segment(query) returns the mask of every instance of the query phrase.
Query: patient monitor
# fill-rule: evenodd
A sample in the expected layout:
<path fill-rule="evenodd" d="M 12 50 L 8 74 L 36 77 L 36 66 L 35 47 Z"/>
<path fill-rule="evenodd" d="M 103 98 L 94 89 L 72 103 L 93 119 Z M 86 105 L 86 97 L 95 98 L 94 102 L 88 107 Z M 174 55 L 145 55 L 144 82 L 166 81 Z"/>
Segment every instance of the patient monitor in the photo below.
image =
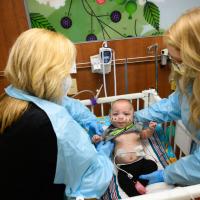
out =
<path fill-rule="evenodd" d="M 102 46 L 99 50 L 100 59 L 102 64 L 110 64 L 112 60 L 112 49 L 107 46 L 107 42 L 104 42 Z"/>

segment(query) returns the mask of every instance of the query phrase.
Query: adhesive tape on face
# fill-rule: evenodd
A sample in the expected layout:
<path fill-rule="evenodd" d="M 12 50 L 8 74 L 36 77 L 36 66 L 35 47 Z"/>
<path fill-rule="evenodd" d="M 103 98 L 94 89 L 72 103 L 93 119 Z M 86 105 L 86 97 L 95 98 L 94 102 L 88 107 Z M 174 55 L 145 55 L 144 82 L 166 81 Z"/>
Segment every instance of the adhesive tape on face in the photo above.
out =
<path fill-rule="evenodd" d="M 111 120 L 115 122 L 115 121 L 119 121 L 120 118 L 122 120 L 120 121 L 126 122 L 130 122 L 131 121 L 131 117 L 123 117 L 119 118 L 121 117 L 117 117 L 113 116 L 115 117 L 111 117 Z"/>

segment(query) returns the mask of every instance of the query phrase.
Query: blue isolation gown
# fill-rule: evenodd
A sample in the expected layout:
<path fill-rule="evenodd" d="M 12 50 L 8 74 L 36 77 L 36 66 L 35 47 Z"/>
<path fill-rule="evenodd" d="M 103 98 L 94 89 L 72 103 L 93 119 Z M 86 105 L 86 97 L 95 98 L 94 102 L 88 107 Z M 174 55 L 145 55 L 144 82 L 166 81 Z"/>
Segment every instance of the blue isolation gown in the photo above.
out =
<path fill-rule="evenodd" d="M 63 99 L 63 105 L 59 105 L 55 103 L 32 96 L 9 85 L 5 90 L 8 95 L 18 99 L 32 102 L 45 111 L 49 118 L 56 134 L 58 150 L 56 172 L 54 182 L 58 184 L 63 182 L 66 186 L 65 195 L 72 197 L 95 198 L 100 198 L 106 190 L 110 182 L 113 175 L 113 165 L 110 159 L 101 151 L 97 151 L 91 142 L 89 136 L 83 127 L 86 127 L 88 122 L 94 119 L 94 115 L 84 106 L 77 100 L 67 97 Z"/>

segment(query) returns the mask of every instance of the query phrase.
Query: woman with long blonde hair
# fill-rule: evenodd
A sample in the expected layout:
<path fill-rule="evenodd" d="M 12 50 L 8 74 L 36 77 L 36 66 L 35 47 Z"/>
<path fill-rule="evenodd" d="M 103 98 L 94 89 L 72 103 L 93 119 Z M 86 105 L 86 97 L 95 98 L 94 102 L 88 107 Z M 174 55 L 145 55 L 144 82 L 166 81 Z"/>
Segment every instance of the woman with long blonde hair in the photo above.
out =
<path fill-rule="evenodd" d="M 96 117 L 84 106 L 79 101 L 66 96 L 65 95 L 71 84 L 70 70 L 75 61 L 76 53 L 76 49 L 73 43 L 69 39 L 58 33 L 44 29 L 35 28 L 23 32 L 17 39 L 11 49 L 5 71 L 5 75 L 11 85 L 6 88 L 4 93 L 0 97 L 0 199 L 8 200 L 12 199 L 29 200 L 60 200 L 64 198 L 64 190 L 66 195 L 71 197 L 100 198 L 105 191 L 112 177 L 113 171 L 113 165 L 109 158 L 109 154 L 112 150 L 112 144 L 108 143 L 100 146 L 96 150 L 90 139 L 85 129 L 92 130 L 97 133 L 101 131 L 101 126 L 97 124 Z"/>
<path fill-rule="evenodd" d="M 170 79 L 176 82 L 176 91 L 170 95 L 167 99 L 163 99 L 157 103 L 151 106 L 147 109 L 142 110 L 136 113 L 136 118 L 141 121 L 147 121 L 166 122 L 181 119 L 186 128 L 198 139 L 200 139 L 200 7 L 189 10 L 181 16 L 179 18 L 168 30 L 164 36 L 165 41 L 168 49 L 172 68 Z M 200 184 L 200 147 L 192 147 L 191 154 L 166 167 L 164 170 L 160 170 L 148 175 L 143 175 L 139 178 L 149 179 L 149 183 L 164 182 L 170 184 L 187 185 Z"/>

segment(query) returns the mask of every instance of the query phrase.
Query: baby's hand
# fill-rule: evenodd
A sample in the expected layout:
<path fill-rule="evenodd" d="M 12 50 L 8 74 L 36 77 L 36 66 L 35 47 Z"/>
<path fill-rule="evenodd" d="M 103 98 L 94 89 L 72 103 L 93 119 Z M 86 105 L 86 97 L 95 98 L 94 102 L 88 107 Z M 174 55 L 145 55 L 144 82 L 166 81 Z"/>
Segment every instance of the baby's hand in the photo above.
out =
<path fill-rule="evenodd" d="M 148 134 L 146 129 L 144 130 L 142 130 L 140 134 L 140 138 L 143 139 L 147 139 L 148 138 Z"/>
<path fill-rule="evenodd" d="M 142 130 L 141 134 L 140 135 L 141 139 L 145 139 L 150 138 L 153 134 L 155 130 L 157 123 L 152 121 L 149 123 L 149 127 L 146 129 Z"/>
<path fill-rule="evenodd" d="M 93 143 L 97 143 L 103 140 L 102 136 L 95 134 L 97 135 L 93 135 L 92 140 Z"/>

